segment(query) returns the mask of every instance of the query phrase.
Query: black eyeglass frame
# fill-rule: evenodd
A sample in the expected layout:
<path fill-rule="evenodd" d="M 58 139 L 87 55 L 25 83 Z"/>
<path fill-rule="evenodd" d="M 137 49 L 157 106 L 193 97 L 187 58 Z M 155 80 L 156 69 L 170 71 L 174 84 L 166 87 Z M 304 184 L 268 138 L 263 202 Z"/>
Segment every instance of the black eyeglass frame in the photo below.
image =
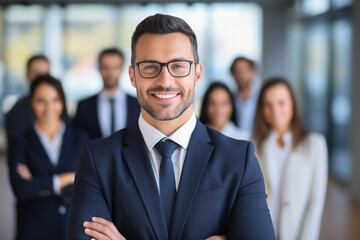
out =
<path fill-rule="evenodd" d="M 162 70 L 163 66 L 167 66 L 166 67 L 169 73 L 172 77 L 179 78 L 186 77 L 190 74 L 191 70 L 191 65 L 193 62 L 196 66 L 196 64 L 194 61 L 188 60 L 174 60 L 164 63 L 156 61 L 143 61 L 135 63 L 135 64 L 138 68 L 139 75 L 143 78 L 155 78 L 159 76 Z M 169 69 L 169 64 L 173 63 L 174 62 L 188 62 L 190 65 L 189 71 L 186 75 L 182 76 L 174 76 Z M 142 63 L 156 63 L 160 64 L 160 68 L 158 74 L 153 77 L 145 77 L 141 74 L 139 66 Z"/>

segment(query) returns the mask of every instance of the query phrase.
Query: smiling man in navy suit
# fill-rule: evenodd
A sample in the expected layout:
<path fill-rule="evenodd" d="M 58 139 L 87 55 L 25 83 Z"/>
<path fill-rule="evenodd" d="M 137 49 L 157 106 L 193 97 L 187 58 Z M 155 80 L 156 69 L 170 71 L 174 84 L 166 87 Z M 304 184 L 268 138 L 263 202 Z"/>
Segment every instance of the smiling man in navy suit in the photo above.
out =
<path fill-rule="evenodd" d="M 137 123 L 106 138 L 88 142 L 83 146 L 75 181 L 68 230 L 68 239 L 87 239 L 91 237 L 95 239 L 264 239 L 275 239 L 271 219 L 266 202 L 266 197 L 263 178 L 258 162 L 254 154 L 254 146 L 250 142 L 231 139 L 214 130 L 206 127 L 198 121 L 193 111 L 194 89 L 200 82 L 203 67 L 198 58 L 196 36 L 186 22 L 179 18 L 166 15 L 156 14 L 145 19 L 138 25 L 132 37 L 132 58 L 129 73 L 132 85 L 136 88 L 138 100 L 141 106 L 141 114 Z"/>

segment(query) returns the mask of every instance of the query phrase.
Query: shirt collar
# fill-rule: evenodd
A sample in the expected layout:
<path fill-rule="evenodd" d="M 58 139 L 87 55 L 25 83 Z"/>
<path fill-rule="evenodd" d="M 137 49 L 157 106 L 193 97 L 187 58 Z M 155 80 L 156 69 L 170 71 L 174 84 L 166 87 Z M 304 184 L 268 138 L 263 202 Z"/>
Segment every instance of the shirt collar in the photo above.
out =
<path fill-rule="evenodd" d="M 34 125 L 34 129 L 37 134 L 40 138 L 45 139 L 49 141 L 49 139 L 48 134 L 41 130 L 37 123 L 35 121 Z M 58 130 L 55 134 L 54 139 L 58 139 L 59 138 L 64 134 L 65 128 L 65 123 L 61 120 L 59 129 Z"/>
<path fill-rule="evenodd" d="M 289 130 L 288 131 L 284 133 L 283 138 L 284 144 L 285 142 L 284 146 L 287 147 L 291 147 L 292 145 L 292 132 L 293 131 Z M 273 129 L 270 134 L 270 139 L 271 137 L 272 141 L 276 143 L 278 135 Z"/>
<path fill-rule="evenodd" d="M 118 88 L 112 98 L 107 91 L 103 89 L 99 94 L 99 97 L 103 100 L 107 100 L 111 98 L 116 99 L 114 100 L 118 100 L 124 97 L 125 97 L 125 93 L 119 88 Z"/>
<path fill-rule="evenodd" d="M 168 137 L 166 136 L 147 122 L 145 120 L 142 116 L 142 114 L 141 113 L 138 122 L 140 130 L 144 138 L 145 143 L 149 151 L 151 151 L 156 144 L 161 140 L 164 138 L 169 139 L 173 141 L 182 147 L 182 148 L 187 149 L 192 133 L 195 128 L 196 124 L 196 117 L 194 113 L 192 113 L 192 115 L 188 121 L 182 126 L 172 134 Z"/>

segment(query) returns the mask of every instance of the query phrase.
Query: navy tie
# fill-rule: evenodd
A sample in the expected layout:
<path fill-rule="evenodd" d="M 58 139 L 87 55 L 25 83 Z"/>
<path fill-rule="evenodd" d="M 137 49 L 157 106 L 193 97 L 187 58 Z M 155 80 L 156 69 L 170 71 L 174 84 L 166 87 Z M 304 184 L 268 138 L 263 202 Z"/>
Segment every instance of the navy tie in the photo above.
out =
<path fill-rule="evenodd" d="M 113 98 L 109 98 L 110 105 L 111 111 L 111 134 L 115 132 L 115 102 Z"/>
<path fill-rule="evenodd" d="M 170 233 L 170 227 L 172 215 L 173 207 L 175 201 L 176 193 L 176 189 L 174 171 L 172 162 L 171 157 L 178 145 L 172 141 L 159 141 L 155 146 L 157 150 L 162 156 L 160 167 L 160 194 L 162 202 L 164 212 L 167 224 L 168 230 Z"/>

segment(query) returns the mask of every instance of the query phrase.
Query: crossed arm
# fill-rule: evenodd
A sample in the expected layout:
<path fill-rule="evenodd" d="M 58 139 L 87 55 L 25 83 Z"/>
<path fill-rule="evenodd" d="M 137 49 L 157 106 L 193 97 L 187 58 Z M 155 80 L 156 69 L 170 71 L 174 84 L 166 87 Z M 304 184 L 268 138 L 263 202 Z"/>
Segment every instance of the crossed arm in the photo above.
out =
<path fill-rule="evenodd" d="M 85 234 L 89 236 L 93 239 L 100 240 L 125 240 L 125 239 L 119 232 L 113 223 L 102 218 L 98 217 L 92 217 L 91 222 L 85 221 L 83 224 Z M 212 236 L 206 239 L 207 240 L 226 240 L 226 236 Z"/>

